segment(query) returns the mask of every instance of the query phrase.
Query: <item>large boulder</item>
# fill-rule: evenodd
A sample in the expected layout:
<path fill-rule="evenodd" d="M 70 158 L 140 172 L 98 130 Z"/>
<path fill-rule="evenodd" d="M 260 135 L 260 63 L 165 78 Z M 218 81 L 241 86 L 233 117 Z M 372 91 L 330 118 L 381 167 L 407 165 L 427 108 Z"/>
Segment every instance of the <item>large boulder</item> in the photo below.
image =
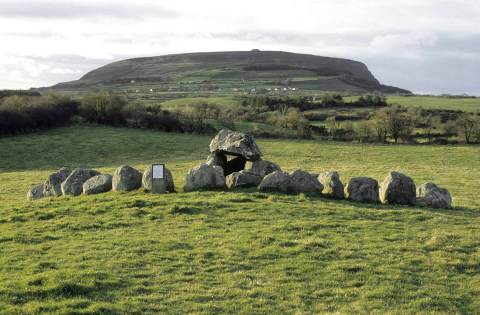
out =
<path fill-rule="evenodd" d="M 290 177 L 287 173 L 280 171 L 275 171 L 269 174 L 264 177 L 258 187 L 259 191 L 277 191 L 286 193 L 289 192 L 290 186 Z"/>
<path fill-rule="evenodd" d="M 38 184 L 31 188 L 27 193 L 27 198 L 30 202 L 31 201 L 43 198 L 44 196 L 44 184 L 42 183 L 40 184 Z"/>
<path fill-rule="evenodd" d="M 210 189 L 221 189 L 225 188 L 225 179 L 224 172 L 222 168 L 218 166 L 211 166 L 206 164 L 202 164 L 197 167 L 192 169 L 187 173 L 185 182 L 184 191 L 188 192 L 189 191 L 201 190 Z"/>
<path fill-rule="evenodd" d="M 112 188 L 112 176 L 108 174 L 101 174 L 103 175 L 98 175 L 91 178 L 84 182 L 83 187 L 83 193 L 86 194 L 97 194 L 107 192 L 111 190 Z"/>
<path fill-rule="evenodd" d="M 64 167 L 49 175 L 47 180 L 45 181 L 44 186 L 44 191 L 43 193 L 45 197 L 52 196 L 57 197 L 62 195 L 61 185 L 67 178 L 70 175 L 71 171 L 70 169 Z"/>
<path fill-rule="evenodd" d="M 345 188 L 345 195 L 347 199 L 358 202 L 373 203 L 379 203 L 379 186 L 378 181 L 372 178 L 366 177 L 357 177 L 351 179 Z"/>
<path fill-rule="evenodd" d="M 223 153 L 217 152 L 211 153 L 213 154 L 208 155 L 206 164 L 212 166 L 219 166 L 225 169 L 227 164 L 227 158 Z"/>
<path fill-rule="evenodd" d="M 390 204 L 413 205 L 416 203 L 416 189 L 414 181 L 409 177 L 405 175 L 398 172 L 392 171 L 387 176 L 382 183 L 380 187 L 380 201 L 385 204 Z"/>
<path fill-rule="evenodd" d="M 448 209 L 452 207 L 452 198 L 448 190 L 443 188 L 438 187 L 436 184 L 429 182 L 423 184 L 417 188 L 417 202 L 422 205 L 428 206 L 434 208 L 443 208 Z"/>
<path fill-rule="evenodd" d="M 71 173 L 65 180 L 61 185 L 62 194 L 66 196 L 66 195 L 79 196 L 83 191 L 83 185 L 86 181 L 92 177 L 101 174 L 95 170 L 87 169 L 74 169 Z"/>
<path fill-rule="evenodd" d="M 295 170 L 289 174 L 290 179 L 289 186 L 289 191 L 296 193 L 321 193 L 323 187 L 316 177 L 309 173 L 301 170 Z"/>
<path fill-rule="evenodd" d="M 113 175 L 112 184 L 112 189 L 115 191 L 131 191 L 140 188 L 142 184 L 142 173 L 135 169 L 127 165 L 123 165 L 116 169 Z"/>
<path fill-rule="evenodd" d="M 259 148 L 255 142 L 254 138 L 250 135 L 225 129 L 222 129 L 212 140 L 210 144 L 210 152 L 218 152 L 220 153 L 244 157 L 247 160 L 257 160 L 261 157 L 261 152 Z"/>
<path fill-rule="evenodd" d="M 329 197 L 340 199 L 344 199 L 344 186 L 340 179 L 338 172 L 334 171 L 330 171 L 322 173 L 318 176 L 319 182 L 323 185 L 323 189 L 322 193 Z"/>
<path fill-rule="evenodd" d="M 246 165 L 245 170 L 263 177 L 275 171 L 282 171 L 280 167 L 276 164 L 272 162 L 265 160 L 259 159 L 255 161 L 250 161 L 246 163 Z"/>
<path fill-rule="evenodd" d="M 256 174 L 243 170 L 239 172 L 235 172 L 231 174 L 226 177 L 226 184 L 229 189 L 231 189 L 243 187 L 254 187 L 259 185 L 262 180 L 262 177 Z"/>
<path fill-rule="evenodd" d="M 142 187 L 147 191 L 151 191 L 152 189 L 152 167 L 150 164 L 145 170 L 143 174 L 142 181 Z M 171 172 L 165 166 L 164 169 L 164 173 L 165 191 L 170 192 L 175 192 L 175 189 L 173 177 Z"/>

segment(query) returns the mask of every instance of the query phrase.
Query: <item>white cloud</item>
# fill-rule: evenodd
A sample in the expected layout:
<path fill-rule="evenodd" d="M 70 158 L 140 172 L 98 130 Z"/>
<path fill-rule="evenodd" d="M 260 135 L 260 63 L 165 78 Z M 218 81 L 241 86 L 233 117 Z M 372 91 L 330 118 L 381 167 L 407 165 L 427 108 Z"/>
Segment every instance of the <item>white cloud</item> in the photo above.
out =
<path fill-rule="evenodd" d="M 146 56 L 181 52 L 260 49 L 267 50 L 280 50 L 343 57 L 366 61 L 377 77 L 384 82 L 415 90 L 426 89 L 421 85 L 428 80 L 432 69 L 454 60 L 462 70 L 456 72 L 456 78 L 446 76 L 444 80 L 469 81 L 478 80 L 471 63 L 480 56 L 480 3 L 476 0 L 323 0 L 271 1 L 245 0 L 237 3 L 217 0 L 192 1 L 116 0 L 38 0 L 33 3 L 29 0 L 1 0 L 0 6 L 0 70 L 4 74 L 0 82 L 0 87 L 17 87 L 44 86 L 67 80 L 76 79 L 89 70 L 111 61 L 134 56 Z M 405 70 L 413 63 L 423 71 L 416 71 L 419 80 L 405 79 L 391 64 L 402 65 Z M 446 92 L 450 84 L 438 84 L 437 92 Z"/>

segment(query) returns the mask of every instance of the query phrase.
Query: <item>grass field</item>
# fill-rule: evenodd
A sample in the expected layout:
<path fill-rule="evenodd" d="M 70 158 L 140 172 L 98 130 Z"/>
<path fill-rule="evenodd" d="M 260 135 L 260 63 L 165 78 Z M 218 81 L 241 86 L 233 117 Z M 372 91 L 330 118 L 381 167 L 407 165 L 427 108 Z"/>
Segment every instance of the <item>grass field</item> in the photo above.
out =
<path fill-rule="evenodd" d="M 468 112 L 480 111 L 480 98 L 449 98 L 445 97 L 425 96 L 388 96 L 387 100 L 389 104 L 396 104 L 408 107 L 421 107 L 425 109 L 434 109 L 457 110 Z M 357 96 L 352 96 L 348 97 L 344 97 L 345 101 L 353 101 L 359 98 Z"/>
<path fill-rule="evenodd" d="M 181 193 L 186 171 L 203 160 L 208 153 L 209 137 L 104 127 L 78 125 L 27 135 L 0 139 L 0 313 L 36 314 L 41 313 L 95 314 L 154 313 L 254 313 L 258 314 L 305 313 L 378 313 L 410 314 L 419 313 L 457 314 L 478 313 L 480 307 L 480 224 L 478 175 L 480 170 L 480 147 L 454 146 L 360 145 L 329 142 L 270 140 L 258 141 L 266 158 L 278 163 L 286 170 L 300 168 L 313 172 L 336 169 L 345 181 L 354 176 L 366 175 L 381 180 L 390 169 L 400 170 L 412 176 L 418 184 L 430 179 L 449 189 L 454 197 L 455 208 L 451 210 L 360 204 L 309 196 L 265 194 L 256 191 Z M 27 189 L 61 166 L 96 168 L 104 172 L 111 172 L 122 163 L 142 168 L 153 162 L 166 162 L 173 173 L 179 194 L 151 195 L 140 191 L 42 200 L 30 203 L 24 200 Z"/>

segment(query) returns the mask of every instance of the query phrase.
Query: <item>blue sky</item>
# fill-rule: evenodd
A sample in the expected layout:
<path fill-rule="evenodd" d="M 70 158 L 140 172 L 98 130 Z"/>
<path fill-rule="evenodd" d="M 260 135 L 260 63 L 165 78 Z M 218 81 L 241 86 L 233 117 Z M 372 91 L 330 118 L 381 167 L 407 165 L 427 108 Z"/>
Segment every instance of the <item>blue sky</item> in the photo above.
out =
<path fill-rule="evenodd" d="M 132 57 L 160 55 L 171 53 L 206 51 L 248 50 L 255 48 L 263 50 L 280 50 L 354 59 L 365 62 L 382 83 L 397 86 L 421 93 L 459 93 L 480 94 L 480 2 L 473 0 L 389 0 L 335 0 L 257 1 L 245 0 L 239 2 L 212 0 L 197 1 L 185 0 L 167 1 L 77 0 L 65 1 L 43 0 L 30 1 L 18 0 L 0 0 L 0 88 L 23 88 L 47 86 L 60 82 L 77 79 L 90 70 L 113 61 Z"/>

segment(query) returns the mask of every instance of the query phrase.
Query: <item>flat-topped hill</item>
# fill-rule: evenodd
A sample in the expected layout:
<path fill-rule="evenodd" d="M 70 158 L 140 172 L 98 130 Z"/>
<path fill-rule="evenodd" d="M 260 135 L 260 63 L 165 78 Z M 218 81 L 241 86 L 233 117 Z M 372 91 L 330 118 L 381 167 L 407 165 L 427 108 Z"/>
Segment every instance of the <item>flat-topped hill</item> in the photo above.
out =
<path fill-rule="evenodd" d="M 409 93 L 409 91 L 383 85 L 374 77 L 365 64 L 352 60 L 286 52 L 253 50 L 251 51 L 191 53 L 129 59 L 115 62 L 89 72 L 78 80 L 59 84 L 53 88 L 81 88 L 99 85 L 119 84 L 158 83 L 184 85 L 213 85 L 217 88 L 228 87 L 235 88 L 284 86 L 293 88 L 332 91 L 380 91 L 388 93 Z"/>

